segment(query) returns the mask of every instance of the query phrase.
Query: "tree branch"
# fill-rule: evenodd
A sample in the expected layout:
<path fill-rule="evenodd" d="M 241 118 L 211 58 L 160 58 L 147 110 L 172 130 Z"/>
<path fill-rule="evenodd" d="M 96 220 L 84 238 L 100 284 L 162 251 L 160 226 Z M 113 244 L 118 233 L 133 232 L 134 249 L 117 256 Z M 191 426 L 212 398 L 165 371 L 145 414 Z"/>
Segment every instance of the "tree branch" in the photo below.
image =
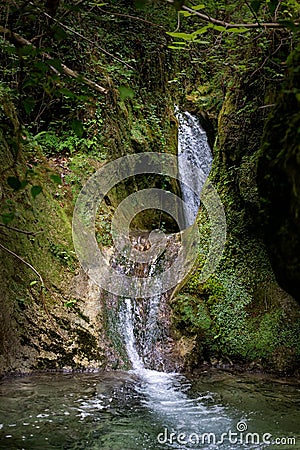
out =
<path fill-rule="evenodd" d="M 69 68 L 65 64 L 61 63 L 62 72 L 73 78 L 78 79 L 93 89 L 103 94 L 107 94 L 108 90 L 86 77 Z M 0 33 L 3 33 L 3 37 L 7 40 L 12 43 L 16 46 L 31 46 L 35 49 L 37 48 L 28 40 L 4 27 L 0 26 Z M 42 51 L 41 55 L 45 57 L 46 59 L 50 60 L 54 59 L 47 53 Z M 53 67 L 54 66 L 49 65 L 52 71 L 59 75 L 58 70 Z"/>
<path fill-rule="evenodd" d="M 6 225 L 7 224 L 0 223 L 0 226 L 5 227 L 7 229 L 15 231 L 19 233 L 21 233 L 27 235 L 31 235 L 33 236 L 39 234 L 43 232 L 42 230 L 40 231 L 35 232 L 31 231 L 22 230 L 17 228 Z"/>
<path fill-rule="evenodd" d="M 19 260 L 24 264 L 30 268 L 38 277 L 40 281 L 41 285 L 41 297 L 44 310 L 52 324 L 60 336 L 65 340 L 67 340 L 67 338 L 57 327 L 47 308 L 44 297 L 44 289 L 46 289 L 43 279 L 39 272 L 29 263 L 26 261 L 21 257 L 0 243 L 0 248 L 1 248 Z"/>
<path fill-rule="evenodd" d="M 26 261 L 21 257 L 0 243 L 0 247 L 18 259 L 24 264 L 28 266 L 38 277 L 41 283 L 41 287 L 45 289 L 45 285 L 42 277 L 39 273 L 31 264 Z"/>
<path fill-rule="evenodd" d="M 205 14 L 183 5 L 181 9 L 196 15 L 206 22 L 209 22 L 215 25 L 222 26 L 226 28 L 247 28 L 251 29 L 258 28 L 272 28 L 285 29 L 284 25 L 278 22 L 267 22 L 245 23 L 230 23 L 210 17 L 209 15 Z M 174 4 L 176 0 L 165 0 L 167 3 Z M 299 26 L 299 22 L 294 22 L 295 26 Z"/>

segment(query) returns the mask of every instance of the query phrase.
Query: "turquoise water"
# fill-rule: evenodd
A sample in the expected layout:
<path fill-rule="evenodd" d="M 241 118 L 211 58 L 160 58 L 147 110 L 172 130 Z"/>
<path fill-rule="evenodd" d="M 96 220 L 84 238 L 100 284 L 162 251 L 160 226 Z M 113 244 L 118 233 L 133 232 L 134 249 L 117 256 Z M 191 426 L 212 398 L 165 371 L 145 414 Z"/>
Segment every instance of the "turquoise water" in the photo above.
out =
<path fill-rule="evenodd" d="M 290 380 L 271 380 L 268 376 L 238 375 L 213 371 L 205 372 L 191 380 L 176 374 L 170 374 L 144 369 L 140 371 L 74 374 L 42 374 L 4 380 L 0 382 L 0 449 L 37 450 L 51 449 L 128 450 L 195 449 L 262 449 L 266 448 L 287 449 L 300 449 L 300 385 Z M 268 444 L 276 439 L 280 439 L 281 445 Z"/>

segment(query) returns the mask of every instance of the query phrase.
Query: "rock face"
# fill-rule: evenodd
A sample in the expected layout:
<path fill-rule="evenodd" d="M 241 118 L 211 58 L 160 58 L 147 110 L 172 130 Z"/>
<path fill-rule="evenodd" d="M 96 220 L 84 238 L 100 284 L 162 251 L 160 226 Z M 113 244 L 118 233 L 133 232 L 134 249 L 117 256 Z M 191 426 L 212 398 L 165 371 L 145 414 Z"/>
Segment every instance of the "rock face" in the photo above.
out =
<path fill-rule="evenodd" d="M 0 184 L 1 200 L 0 212 L 2 225 L 0 229 L 1 236 L 0 297 L 1 306 L 0 315 L 0 374 L 22 372 L 29 372 L 35 370 L 63 370 L 105 367 L 105 354 L 107 346 L 102 327 L 100 293 L 79 270 L 72 248 L 71 219 L 69 212 L 71 208 L 71 198 L 62 194 L 63 187 L 51 181 L 53 171 L 45 159 L 30 142 L 19 144 L 18 153 L 14 153 L 15 146 L 9 145 L 7 138 L 0 132 L 0 158 L 3 171 Z M 6 131 L 11 127 L 12 136 L 19 138 L 21 130 L 12 100 L 5 93 L 0 100 L 4 105 L 5 119 L 8 123 Z M 39 186 L 39 192 L 37 196 L 32 195 L 32 186 Z M 45 287 L 42 288 L 39 276 L 42 277 Z"/>
<path fill-rule="evenodd" d="M 46 308 L 41 305 L 41 297 L 38 292 L 33 293 L 33 289 L 28 292 L 28 297 L 21 302 L 13 296 L 9 286 L 4 284 L 4 290 L 1 297 L 2 308 L 1 315 L 1 347 L 0 370 L 1 374 L 49 370 L 79 370 L 104 368 L 106 360 L 106 344 L 101 330 L 100 295 L 81 273 L 71 281 L 69 287 L 72 287 L 72 300 L 77 305 L 67 309 L 62 302 L 64 301 L 58 293 L 51 293 L 51 300 L 47 299 Z M 70 294 L 67 283 L 65 285 L 65 295 Z"/>
<path fill-rule="evenodd" d="M 300 49 L 293 52 L 288 61 L 289 66 L 287 79 L 284 84 L 273 112 L 266 124 L 263 139 L 262 153 L 259 159 L 257 180 L 262 208 L 262 219 L 264 223 L 265 238 L 274 271 L 279 284 L 300 302 L 300 165 L 300 139 L 299 135 L 300 125 L 300 81 L 298 69 L 300 62 Z"/>
<path fill-rule="evenodd" d="M 27 236 L 21 237 L 15 232 L 8 230 L 5 246 L 33 265 L 42 273 L 46 288 L 42 291 L 34 273 L 25 265 L 14 256 L 1 249 L 1 263 L 0 281 L 1 285 L 0 340 L 1 351 L 0 362 L 0 373 L 21 372 L 29 372 L 33 370 L 64 370 L 105 367 L 105 345 L 102 331 L 100 294 L 81 273 L 74 275 L 78 269 L 70 270 L 58 261 L 53 260 L 47 240 L 53 230 L 45 225 L 44 230 L 45 236 L 40 236 L 34 243 L 26 242 Z M 40 214 L 44 213 L 46 209 L 41 209 Z"/>

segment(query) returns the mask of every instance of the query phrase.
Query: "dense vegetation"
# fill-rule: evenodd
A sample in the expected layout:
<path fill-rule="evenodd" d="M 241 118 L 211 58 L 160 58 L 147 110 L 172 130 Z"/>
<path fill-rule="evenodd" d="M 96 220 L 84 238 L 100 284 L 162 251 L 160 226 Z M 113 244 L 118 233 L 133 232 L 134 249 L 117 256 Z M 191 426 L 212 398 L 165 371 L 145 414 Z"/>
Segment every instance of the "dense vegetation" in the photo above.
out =
<path fill-rule="evenodd" d="M 216 2 L 112 1 L 102 3 L 84 0 L 78 2 L 49 0 L 45 2 L 7 2 L 1 6 L 0 131 L 1 168 L 0 213 L 1 258 L 2 312 L 0 331 L 2 352 L 1 371 L 119 365 L 117 352 L 105 333 L 107 311 L 98 305 L 101 294 L 80 271 L 72 246 L 70 222 L 77 194 L 89 176 L 108 160 L 129 153 L 144 151 L 164 151 L 176 153 L 178 124 L 174 112 L 174 103 L 198 115 L 206 128 L 214 153 L 214 165 L 211 178 L 221 197 L 226 211 L 228 237 L 224 256 L 216 273 L 204 284 L 199 282 L 199 275 L 209 243 L 210 230 L 205 208 L 201 209 L 198 219 L 202 237 L 197 268 L 171 302 L 171 333 L 178 342 L 177 350 L 184 366 L 196 366 L 203 361 L 220 364 L 236 362 L 290 373 L 299 367 L 300 342 L 299 294 L 300 290 L 299 245 L 299 155 L 300 103 L 299 62 L 300 55 L 299 30 L 300 5 L 294 0 Z M 96 239 L 109 246 L 111 207 L 98 214 Z M 128 184 L 110 196 L 109 206 L 114 206 L 129 190 Z"/>

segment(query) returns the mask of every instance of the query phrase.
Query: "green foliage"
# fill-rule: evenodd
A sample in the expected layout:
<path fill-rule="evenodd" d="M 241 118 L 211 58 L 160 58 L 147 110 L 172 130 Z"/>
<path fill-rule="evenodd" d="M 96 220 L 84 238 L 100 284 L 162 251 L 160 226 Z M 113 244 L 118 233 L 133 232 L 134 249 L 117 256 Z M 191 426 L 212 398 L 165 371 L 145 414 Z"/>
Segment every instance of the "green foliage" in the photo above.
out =
<path fill-rule="evenodd" d="M 51 156 L 57 154 L 65 154 L 63 153 L 71 154 L 79 150 L 84 141 L 80 139 L 77 135 L 73 134 L 65 133 L 61 136 L 58 136 L 55 131 L 42 131 L 35 136 L 34 139 L 41 147 L 43 152 L 46 156 Z"/>
<path fill-rule="evenodd" d="M 74 269 L 75 256 L 75 252 L 68 249 L 63 246 L 59 243 L 50 242 L 49 247 L 49 249 L 52 255 L 61 262 L 65 265 L 67 265 L 70 269 Z"/>
<path fill-rule="evenodd" d="M 55 183 L 59 185 L 60 185 L 62 180 L 61 181 L 61 176 L 57 174 L 51 174 L 50 177 L 51 180 Z"/>
<path fill-rule="evenodd" d="M 76 306 L 77 302 L 77 299 L 71 299 L 67 301 L 64 304 L 65 307 L 67 308 L 71 308 L 75 306 Z"/>
<path fill-rule="evenodd" d="M 22 188 L 22 184 L 18 177 L 8 177 L 7 180 L 8 185 L 13 189 L 16 191 Z"/>
<path fill-rule="evenodd" d="M 7 225 L 14 220 L 15 216 L 15 212 L 13 211 L 9 212 L 5 212 L 0 215 L 2 222 L 4 225 Z"/>

